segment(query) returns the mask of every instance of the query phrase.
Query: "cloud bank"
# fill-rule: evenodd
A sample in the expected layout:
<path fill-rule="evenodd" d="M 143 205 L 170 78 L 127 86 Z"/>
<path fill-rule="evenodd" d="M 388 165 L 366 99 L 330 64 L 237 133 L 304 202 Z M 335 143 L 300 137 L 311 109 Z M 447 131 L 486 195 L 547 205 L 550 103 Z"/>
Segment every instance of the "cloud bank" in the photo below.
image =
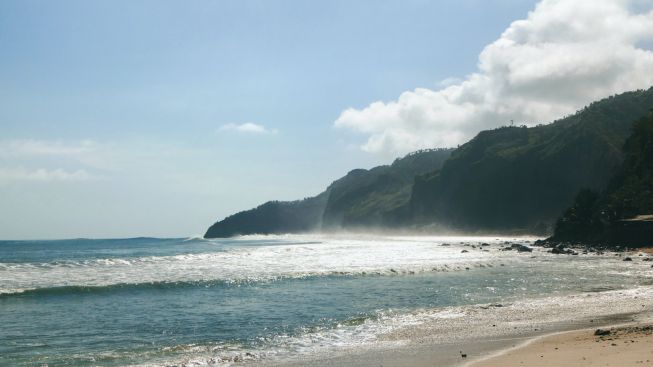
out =
<path fill-rule="evenodd" d="M 160 172 L 178 172 L 180 161 L 197 155 L 201 151 L 197 148 L 188 148 L 175 142 L 154 141 L 141 138 L 119 142 L 79 140 L 0 139 L 0 183 L 42 182 L 71 182 L 112 179 L 124 180 L 128 176 L 154 177 L 152 171 L 160 176 Z"/>
<path fill-rule="evenodd" d="M 240 133 L 251 134 L 276 134 L 278 131 L 275 129 L 269 129 L 262 125 L 249 122 L 246 123 L 238 124 L 231 123 L 223 125 L 217 131 L 232 131 Z"/>
<path fill-rule="evenodd" d="M 23 140 L 6 140 L 0 141 L 0 157 L 27 156 L 77 156 L 87 154 L 96 150 L 98 145 L 95 141 L 87 140 L 71 143 L 65 143 L 61 141 L 51 141 L 28 139 Z"/>
<path fill-rule="evenodd" d="M 46 169 L 42 168 L 30 170 L 22 168 L 0 168 L 0 183 L 18 181 L 38 181 L 42 182 L 63 181 L 85 181 L 96 178 L 83 169 L 69 171 L 62 169 Z"/>
<path fill-rule="evenodd" d="M 0 140 L 0 185 L 12 182 L 52 182 L 56 181 L 65 182 L 87 181 L 100 178 L 98 176 L 90 173 L 84 168 L 67 169 L 56 167 L 47 167 L 56 164 L 63 164 L 69 167 L 71 162 L 82 163 L 86 157 L 92 156 L 98 148 L 98 144 L 90 140 L 71 142 L 25 139 L 18 139 L 14 140 Z"/>
<path fill-rule="evenodd" d="M 574 112 L 592 101 L 629 90 L 645 89 L 653 85 L 653 53 L 641 45 L 653 45 L 653 0 L 542 0 L 526 19 L 513 22 L 496 41 L 486 46 L 479 56 L 478 71 L 457 82 L 451 78 L 443 81 L 439 90 L 420 88 L 402 93 L 397 100 L 388 102 L 375 102 L 362 109 L 350 108 L 342 112 L 334 124 L 339 128 L 348 129 L 365 135 L 369 138 L 361 147 L 364 151 L 397 155 L 422 148 L 455 146 L 468 140 L 481 130 L 509 124 L 512 119 L 518 124 L 544 123 Z"/>

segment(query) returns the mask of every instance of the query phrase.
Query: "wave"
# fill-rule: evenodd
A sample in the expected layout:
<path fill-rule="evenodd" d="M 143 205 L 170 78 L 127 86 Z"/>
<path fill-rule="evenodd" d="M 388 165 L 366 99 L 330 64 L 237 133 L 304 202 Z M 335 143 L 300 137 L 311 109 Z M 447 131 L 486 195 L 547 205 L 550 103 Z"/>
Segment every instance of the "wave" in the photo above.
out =
<path fill-rule="evenodd" d="M 383 353 L 398 347 L 404 348 L 421 345 L 462 344 L 478 339 L 507 340 L 558 331 L 561 325 L 568 325 L 575 328 L 597 326 L 604 322 L 612 323 L 619 322 L 621 316 L 631 320 L 634 313 L 653 311 L 653 304 L 647 301 L 653 298 L 653 287 L 638 287 L 629 289 L 521 299 L 507 304 L 476 304 L 425 309 L 403 312 L 383 310 L 367 315 L 360 315 L 328 324 L 306 327 L 291 335 L 283 334 L 272 336 L 252 345 L 234 344 L 182 344 L 162 348 L 167 356 L 140 366 L 236 365 L 249 363 L 279 365 L 306 365 L 351 354 Z M 488 320 L 492 320 L 492 327 L 488 327 Z"/>
<path fill-rule="evenodd" d="M 500 251 L 505 244 L 505 238 L 487 239 L 418 237 L 346 239 L 334 237 L 296 236 L 285 238 L 277 236 L 272 238 L 283 242 L 279 243 L 270 240 L 264 244 L 250 245 L 251 238 L 242 241 L 236 240 L 224 246 L 216 246 L 214 252 L 193 253 L 176 255 L 53 261 L 41 263 L 0 263 L 0 294 L 23 293 L 28 290 L 59 288 L 73 290 L 94 289 L 98 287 L 124 287 L 128 284 L 182 285 L 189 284 L 223 284 L 262 282 L 315 277 L 336 276 L 396 276 L 440 272 L 451 272 L 498 267 L 528 261 L 531 256 L 554 260 L 555 255 L 546 254 L 543 249 L 534 249 L 533 253 L 515 253 L 511 251 Z M 490 245 L 479 246 L 481 241 Z"/>
<path fill-rule="evenodd" d="M 23 296 L 46 295 L 90 294 L 107 293 L 111 293 L 117 291 L 144 290 L 153 289 L 172 289 L 195 288 L 205 288 L 229 285 L 234 283 L 217 280 L 209 281 L 167 281 L 144 283 L 122 283 L 92 286 L 81 285 L 61 286 L 57 286 L 46 288 L 16 289 L 4 290 L 0 288 L 0 298 L 5 297 L 9 297 L 18 295 Z"/>
<path fill-rule="evenodd" d="M 91 285 L 55 285 L 36 288 L 0 288 L 0 298 L 16 295 L 26 296 L 37 295 L 52 295 L 75 294 L 104 293 L 118 291 L 141 290 L 179 289 L 192 288 L 210 288 L 224 286 L 237 286 L 293 280 L 308 280 L 320 278 L 332 278 L 378 276 L 397 276 L 416 275 L 431 272 L 450 272 L 466 270 L 473 268 L 491 268 L 495 265 L 488 263 L 477 263 L 466 266 L 452 266 L 446 265 L 429 269 L 401 269 L 397 270 L 393 268 L 385 269 L 378 271 L 327 271 L 261 276 L 245 278 L 213 279 L 183 280 L 168 280 L 128 283 L 111 283 Z"/>
<path fill-rule="evenodd" d="M 201 235 L 192 235 L 182 240 L 182 242 L 210 242 L 210 239 L 203 238 L 205 237 Z"/>

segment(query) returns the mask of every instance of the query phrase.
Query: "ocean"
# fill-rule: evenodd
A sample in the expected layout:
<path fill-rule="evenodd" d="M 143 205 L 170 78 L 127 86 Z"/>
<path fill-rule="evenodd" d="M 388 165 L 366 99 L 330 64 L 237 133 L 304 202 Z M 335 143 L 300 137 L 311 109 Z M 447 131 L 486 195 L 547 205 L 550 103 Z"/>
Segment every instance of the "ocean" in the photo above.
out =
<path fill-rule="evenodd" d="M 648 261 L 624 261 L 618 253 L 555 255 L 535 247 L 532 252 L 504 251 L 512 243 L 531 245 L 535 238 L 342 235 L 306 235 L 256 236 L 206 240 L 201 238 L 171 239 L 144 238 L 95 240 L 87 239 L 41 241 L 0 241 L 0 366 L 102 366 L 265 365 L 304 364 L 348 354 L 405 347 L 418 338 L 453 340 L 531 329 L 536 324 L 576 321 L 600 315 L 623 314 L 649 307 L 640 300 L 652 298 L 653 270 Z"/>

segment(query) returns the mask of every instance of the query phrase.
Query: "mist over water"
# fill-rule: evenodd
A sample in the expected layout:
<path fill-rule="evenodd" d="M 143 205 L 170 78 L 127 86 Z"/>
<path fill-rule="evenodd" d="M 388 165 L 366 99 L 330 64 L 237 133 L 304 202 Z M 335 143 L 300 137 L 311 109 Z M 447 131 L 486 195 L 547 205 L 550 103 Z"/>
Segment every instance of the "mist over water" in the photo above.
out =
<path fill-rule="evenodd" d="M 531 243 L 534 238 L 452 237 L 288 235 L 284 236 L 248 236 L 221 240 L 140 238 L 118 240 L 0 241 L 0 343 L 0 365 L 33 365 L 40 364 L 86 366 L 159 365 L 188 363 L 228 365 L 269 363 L 295 357 L 331 355 L 357 348 L 388 348 L 405 343 L 410 337 L 396 337 L 410 328 L 437 320 L 443 338 L 465 314 L 470 325 L 470 311 L 493 312 L 485 306 L 502 302 L 506 318 L 513 312 L 523 312 L 531 302 L 545 302 L 572 309 L 582 300 L 585 307 L 604 307 L 625 292 L 634 292 L 632 298 L 648 294 L 653 273 L 645 264 L 627 263 L 612 254 L 568 256 L 553 255 L 536 248 L 531 252 L 501 251 L 506 242 Z M 635 305 L 623 302 L 624 311 Z M 590 296 L 575 299 L 579 293 Z"/>

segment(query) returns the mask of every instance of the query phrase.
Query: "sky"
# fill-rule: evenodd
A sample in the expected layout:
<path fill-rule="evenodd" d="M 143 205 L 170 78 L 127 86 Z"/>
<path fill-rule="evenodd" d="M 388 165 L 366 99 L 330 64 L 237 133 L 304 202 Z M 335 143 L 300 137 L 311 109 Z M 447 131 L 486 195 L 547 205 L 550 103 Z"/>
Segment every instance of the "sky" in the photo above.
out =
<path fill-rule="evenodd" d="M 458 146 L 482 130 L 503 125 L 512 120 L 529 125 L 548 122 L 612 94 L 653 85 L 653 0 L 417 0 L 301 1 L 297 0 L 171 1 L 56 1 L 7 0 L 0 2 L 0 239 L 101 238 L 146 236 L 177 237 L 200 235 L 216 220 L 272 199 L 291 200 L 314 195 L 350 170 L 390 163 L 395 158 L 421 148 Z"/>

